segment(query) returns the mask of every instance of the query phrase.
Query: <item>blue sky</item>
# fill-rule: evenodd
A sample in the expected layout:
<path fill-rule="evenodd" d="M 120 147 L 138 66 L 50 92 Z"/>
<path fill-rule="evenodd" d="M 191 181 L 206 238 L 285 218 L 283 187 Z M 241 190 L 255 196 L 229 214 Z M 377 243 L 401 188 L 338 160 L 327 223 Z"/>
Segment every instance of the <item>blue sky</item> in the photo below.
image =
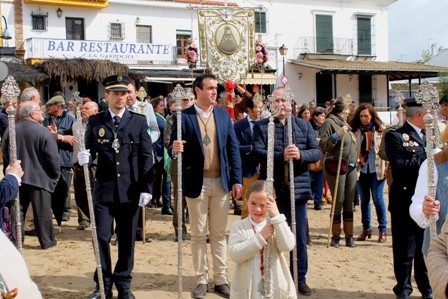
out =
<path fill-rule="evenodd" d="M 439 47 L 448 48 L 448 0 L 398 0 L 397 2 L 389 6 L 389 60 L 397 60 L 407 62 L 413 62 L 422 58 L 422 51 L 430 49 L 431 44 L 435 43 Z"/>

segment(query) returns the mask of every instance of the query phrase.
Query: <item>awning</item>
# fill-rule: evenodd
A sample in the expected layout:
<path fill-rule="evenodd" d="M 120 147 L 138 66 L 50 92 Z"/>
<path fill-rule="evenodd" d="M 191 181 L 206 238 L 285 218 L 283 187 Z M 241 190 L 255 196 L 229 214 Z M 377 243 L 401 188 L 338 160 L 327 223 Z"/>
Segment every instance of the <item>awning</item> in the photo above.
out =
<path fill-rule="evenodd" d="M 277 80 L 275 73 L 253 73 L 249 72 L 247 75 L 246 79 L 242 80 L 243 85 L 244 84 L 248 84 L 253 85 L 251 84 L 266 85 L 275 85 Z"/>
<path fill-rule="evenodd" d="M 308 60 L 295 59 L 291 59 L 287 61 L 292 64 L 299 65 L 304 67 L 316 69 L 323 73 L 336 74 L 359 74 L 382 75 L 388 75 L 390 81 L 397 80 L 423 78 L 434 77 L 438 77 L 440 73 L 448 73 L 448 67 L 435 66 L 418 63 L 410 63 L 391 61 L 384 62 L 378 61 L 360 61 L 338 60 L 312 59 Z"/>

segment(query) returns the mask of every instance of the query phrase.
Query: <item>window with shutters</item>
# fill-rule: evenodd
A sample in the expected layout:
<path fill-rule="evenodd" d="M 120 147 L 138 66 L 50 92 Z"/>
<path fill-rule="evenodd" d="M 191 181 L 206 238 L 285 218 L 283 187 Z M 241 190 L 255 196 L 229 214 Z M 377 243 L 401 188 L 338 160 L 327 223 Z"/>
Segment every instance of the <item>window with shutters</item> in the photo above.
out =
<path fill-rule="evenodd" d="M 332 21 L 333 17 L 330 15 L 315 15 L 316 27 L 316 48 L 318 53 L 334 53 L 333 36 L 333 28 Z"/>
<path fill-rule="evenodd" d="M 144 25 L 137 25 L 136 28 L 136 37 L 137 43 L 152 43 L 152 26 Z"/>
<path fill-rule="evenodd" d="M 262 11 L 255 11 L 255 33 L 267 33 L 267 19 L 266 12 Z"/>
<path fill-rule="evenodd" d="M 81 18 L 71 18 L 67 17 L 66 20 L 66 39 L 71 40 L 84 40 L 84 20 Z"/>
<path fill-rule="evenodd" d="M 358 50 L 358 54 L 371 55 L 372 53 L 372 47 L 371 26 L 371 18 L 367 17 L 358 17 L 357 20 L 357 38 Z"/>
<path fill-rule="evenodd" d="M 110 39 L 118 40 L 122 40 L 125 38 L 125 34 L 124 27 L 125 29 L 124 23 L 120 22 L 116 21 L 118 22 L 113 22 L 109 23 L 109 28 L 110 32 L 109 37 L 110 35 Z"/>
<path fill-rule="evenodd" d="M 190 43 L 192 35 L 191 31 L 189 30 L 177 30 L 176 33 L 176 39 L 177 53 L 177 57 L 185 58 L 185 49 L 186 45 Z"/>

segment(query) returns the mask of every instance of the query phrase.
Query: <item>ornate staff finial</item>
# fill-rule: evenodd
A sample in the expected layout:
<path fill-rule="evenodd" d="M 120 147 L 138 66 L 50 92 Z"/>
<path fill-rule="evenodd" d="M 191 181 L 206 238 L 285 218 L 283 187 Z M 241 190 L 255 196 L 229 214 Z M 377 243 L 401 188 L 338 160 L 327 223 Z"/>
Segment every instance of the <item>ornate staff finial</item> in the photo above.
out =
<path fill-rule="evenodd" d="M 179 84 L 177 84 L 172 93 L 173 98 L 176 102 L 176 105 L 180 105 L 180 101 L 184 98 L 186 93 L 184 88 Z"/>
<path fill-rule="evenodd" d="M 20 89 L 17 84 L 16 81 L 12 75 L 9 75 L 6 79 L 4 83 L 2 85 L 1 91 L 2 95 L 6 97 L 10 104 L 7 110 L 11 110 L 14 111 L 15 109 L 12 104 L 13 100 L 20 94 Z"/>
<path fill-rule="evenodd" d="M 15 128 L 15 117 L 16 111 L 13 105 L 13 100 L 20 94 L 20 90 L 13 76 L 9 75 L 6 79 L 2 86 L 1 91 L 2 95 L 6 97 L 9 102 L 9 106 L 6 111 L 8 115 L 8 122 L 9 144 L 9 162 L 10 164 L 14 163 L 17 159 L 17 148 Z M 12 213 L 14 216 L 15 234 L 15 238 L 16 246 L 19 252 L 22 252 L 22 226 L 19 197 L 19 193 L 14 200 L 12 205 L 13 209 Z"/>
<path fill-rule="evenodd" d="M 427 155 L 428 177 L 428 195 L 434 198 L 436 193 L 434 174 L 434 165 L 433 146 L 436 141 L 437 147 L 439 142 L 434 140 L 432 136 L 438 137 L 438 125 L 433 115 L 435 105 L 439 100 L 438 93 L 435 87 L 427 81 L 425 81 L 420 85 L 415 97 L 416 102 L 421 104 L 425 108 L 427 112 L 423 118 L 425 123 L 426 135 L 426 151 Z M 437 236 L 437 226 L 435 216 L 431 215 L 429 218 L 430 224 L 430 233 L 431 237 Z"/>
<path fill-rule="evenodd" d="M 193 89 L 191 88 L 186 88 L 185 91 L 185 97 L 189 99 L 190 101 L 195 99 L 195 94 L 194 96 Z"/>
<path fill-rule="evenodd" d="M 142 86 L 141 86 L 138 91 L 137 93 L 137 97 L 141 100 L 139 101 L 144 101 L 147 95 L 147 93 L 144 87 Z"/>

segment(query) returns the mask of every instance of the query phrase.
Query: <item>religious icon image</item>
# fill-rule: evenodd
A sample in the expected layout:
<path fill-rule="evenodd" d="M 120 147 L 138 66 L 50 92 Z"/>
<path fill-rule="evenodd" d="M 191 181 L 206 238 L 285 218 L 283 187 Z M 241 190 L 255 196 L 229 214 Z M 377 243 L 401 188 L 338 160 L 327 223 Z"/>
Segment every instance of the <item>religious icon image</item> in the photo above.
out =
<path fill-rule="evenodd" d="M 226 24 L 218 27 L 215 37 L 216 44 L 218 49 L 223 53 L 229 55 L 233 54 L 239 50 L 240 46 L 240 35 L 236 27 L 232 25 Z"/>

